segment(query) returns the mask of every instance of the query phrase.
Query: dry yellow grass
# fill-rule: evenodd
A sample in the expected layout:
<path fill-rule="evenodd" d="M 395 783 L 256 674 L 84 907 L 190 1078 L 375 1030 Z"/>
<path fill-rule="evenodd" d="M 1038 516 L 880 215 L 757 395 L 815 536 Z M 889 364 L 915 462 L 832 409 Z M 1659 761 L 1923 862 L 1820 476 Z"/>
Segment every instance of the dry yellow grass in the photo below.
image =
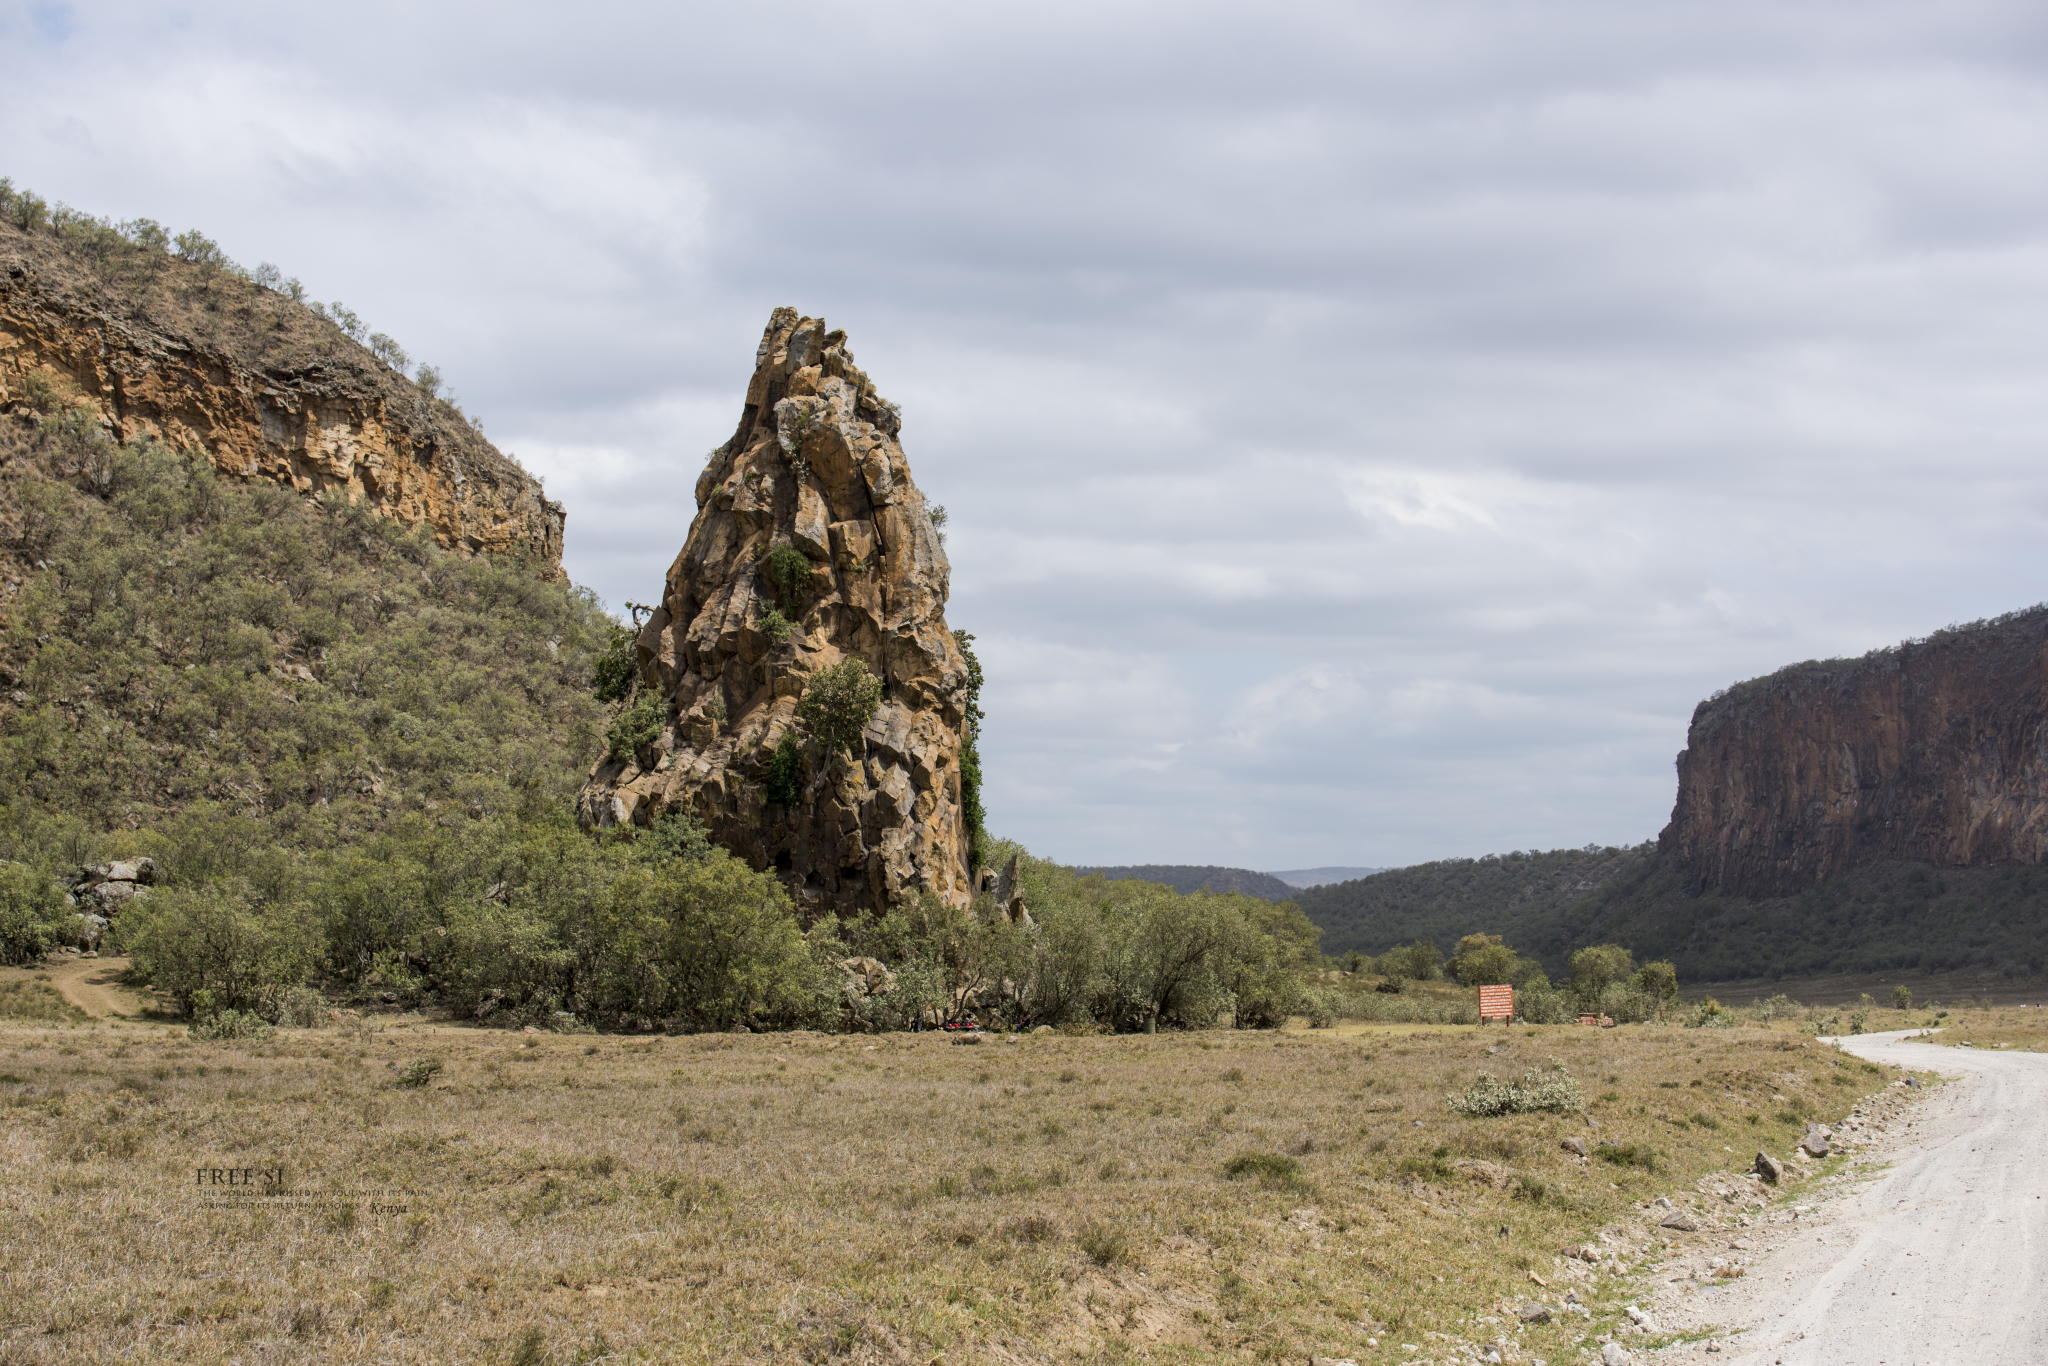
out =
<path fill-rule="evenodd" d="M 946 1036 L 522 1036 L 391 1019 L 240 1044 L 202 1044 L 161 1025 L 0 1026 L 0 1218 L 0 1358 L 10 1362 L 595 1362 L 1297 1360 L 1312 1354 L 1391 1362 L 1432 1356 L 1442 1339 L 1498 1332 L 1475 1322 L 1532 1293 L 1560 1251 L 1650 1196 L 1787 1145 L 1802 1115 L 1834 1119 L 1884 1078 L 1818 1045 L 1763 1030 L 1453 1028 L 1020 1040 L 955 1047 Z M 1443 1101 L 1484 1067 L 1509 1078 L 1557 1057 L 1584 1083 L 1590 1115 L 1452 1116 Z M 1658 1150 L 1661 1171 L 1576 1160 L 1558 1147 L 1567 1135 Z M 1510 1358 L 1567 1354 L 1595 1325 L 1535 1327 L 1512 1339 Z M 1279 1160 L 1231 1180 L 1225 1167 L 1243 1154 Z M 442 1063 L 416 1090 L 399 1084 L 411 1062 Z"/>

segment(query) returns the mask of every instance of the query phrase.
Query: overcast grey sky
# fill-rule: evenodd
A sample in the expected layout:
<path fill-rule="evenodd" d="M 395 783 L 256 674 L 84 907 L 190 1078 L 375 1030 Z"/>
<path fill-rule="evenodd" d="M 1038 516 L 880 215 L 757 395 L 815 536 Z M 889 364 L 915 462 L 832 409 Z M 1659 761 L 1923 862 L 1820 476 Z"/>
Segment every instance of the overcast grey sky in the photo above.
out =
<path fill-rule="evenodd" d="M 765 316 L 778 303 L 831 319 L 905 416 L 904 443 L 921 487 L 951 510 L 952 624 L 975 632 L 989 676 L 984 746 L 992 826 L 1063 862 L 1366 865 L 1654 836 L 1668 815 L 1688 716 L 1707 692 L 1792 661 L 1860 651 L 2048 598 L 2048 85 L 2048 8 L 2012 3 L 1475 2 L 604 5 L 0 4 L 0 175 L 85 209 L 202 228 L 245 264 L 273 261 L 441 368 L 465 405 L 568 504 L 568 569 L 611 603 L 652 598 L 686 533 L 703 452 L 730 434 Z"/>

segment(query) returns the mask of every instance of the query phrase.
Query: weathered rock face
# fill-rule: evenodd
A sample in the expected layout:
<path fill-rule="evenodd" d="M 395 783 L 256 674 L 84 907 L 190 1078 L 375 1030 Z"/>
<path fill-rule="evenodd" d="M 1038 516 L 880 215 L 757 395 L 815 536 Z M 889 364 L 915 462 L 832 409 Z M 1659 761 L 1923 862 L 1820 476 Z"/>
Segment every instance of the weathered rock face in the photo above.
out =
<path fill-rule="evenodd" d="M 1697 708 L 1679 764 L 1678 802 L 1659 843 L 1689 876 L 1708 886 L 1756 897 L 1790 894 L 1846 869 L 1881 860 L 1907 860 L 1952 867 L 2008 862 L 2039 863 L 2048 852 L 2048 607 L 2039 607 L 1851 660 L 1801 664 L 1740 685 Z"/>
<path fill-rule="evenodd" d="M 175 447 L 202 450 L 223 475 L 268 480 L 311 494 L 333 490 L 409 527 L 424 525 L 451 550 L 521 554 L 559 575 L 565 514 L 535 480 L 465 421 L 299 304 L 222 272 L 202 276 L 190 264 L 166 259 L 124 292 L 97 281 L 52 238 L 0 227 L 0 409 L 83 409 L 122 442 L 153 433 Z"/>
<path fill-rule="evenodd" d="M 587 826 L 648 822 L 670 811 L 688 811 L 706 824 L 714 841 L 760 868 L 778 868 L 806 912 L 880 910 L 925 890 L 959 906 L 971 898 L 959 770 L 969 675 L 944 616 L 950 573 L 943 547 L 897 440 L 898 415 L 854 364 L 843 333 L 785 307 L 771 315 L 736 434 L 713 455 L 695 485 L 699 512 L 638 643 L 643 682 L 667 703 L 667 727 L 629 763 L 600 763 L 583 792 L 580 814 Z M 805 747 L 800 799 L 785 807 L 769 800 L 768 759 L 792 726 L 808 675 L 848 658 L 863 659 L 884 682 L 884 698 L 858 755 L 835 757 L 813 742 Z M 808 569 L 791 599 L 771 581 L 767 557 L 776 546 L 795 547 Z M 779 645 L 764 624 L 764 614 L 785 608 L 795 630 Z"/>

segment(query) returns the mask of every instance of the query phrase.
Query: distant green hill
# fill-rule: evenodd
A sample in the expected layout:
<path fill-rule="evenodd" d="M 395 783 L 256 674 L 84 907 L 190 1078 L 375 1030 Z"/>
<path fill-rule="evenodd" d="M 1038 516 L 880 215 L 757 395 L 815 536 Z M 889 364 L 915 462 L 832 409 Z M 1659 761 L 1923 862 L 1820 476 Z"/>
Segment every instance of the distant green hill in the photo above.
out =
<path fill-rule="evenodd" d="M 1137 865 L 1133 866 L 1093 866 L 1076 869 L 1083 874 L 1099 874 L 1110 880 L 1136 880 L 1169 886 L 1184 894 L 1199 891 L 1234 892 L 1278 903 L 1296 899 L 1296 889 L 1268 874 L 1246 869 L 1214 866 Z"/>
<path fill-rule="evenodd" d="M 1980 968 L 2026 975 L 2048 968 L 2048 867 L 2015 865 L 1946 870 L 1902 862 L 1866 866 L 1783 898 L 1748 899 L 1690 887 L 1653 843 L 1628 849 L 1592 848 L 1441 861 L 1299 892 L 1296 903 L 1323 932 L 1323 952 L 1376 954 L 1422 937 L 1447 950 L 1465 933 L 1496 933 L 1561 976 L 1572 949 L 1598 943 L 1619 942 L 1641 959 L 1670 959 L 1685 981 L 1796 977 L 1828 973 Z"/>

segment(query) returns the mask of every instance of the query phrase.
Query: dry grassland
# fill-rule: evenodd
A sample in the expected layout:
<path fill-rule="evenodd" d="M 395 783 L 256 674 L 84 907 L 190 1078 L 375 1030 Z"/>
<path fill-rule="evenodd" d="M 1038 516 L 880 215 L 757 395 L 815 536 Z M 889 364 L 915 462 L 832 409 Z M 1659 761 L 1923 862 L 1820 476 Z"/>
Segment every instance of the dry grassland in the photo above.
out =
<path fill-rule="evenodd" d="M 395 1018 L 241 1044 L 199 1043 L 161 1024 L 0 1025 L 0 1362 L 878 1362 L 1303 1360 L 1313 1354 L 1376 1362 L 1454 1359 L 1450 1341 L 1503 1341 L 1509 1360 L 1580 1359 L 1576 1345 L 1615 1317 L 1625 1285 L 1571 1263 L 1595 1315 L 1521 1329 L 1503 1309 L 1559 1292 L 1560 1251 L 1618 1220 L 1642 1226 L 1641 1201 L 1789 1146 L 1802 1117 L 1834 1120 L 1886 1078 L 1824 1046 L 1766 1030 L 1409 1028 L 950 1043 L 945 1035 L 621 1037 L 514 1035 Z M 1589 1115 L 1453 1116 L 1443 1102 L 1484 1068 L 1509 1079 L 1557 1058 L 1585 1085 Z M 1577 1158 L 1559 1147 L 1565 1137 L 1617 1143 L 1658 1169 Z"/>
<path fill-rule="evenodd" d="M 2048 1009 L 2024 1008 L 1960 1009 L 1936 1017 L 1930 1012 L 1873 1012 L 1871 1030 L 1938 1027 L 1939 1032 L 1927 1035 L 1923 1043 L 1951 1047 L 2005 1048 L 2026 1051 L 2048 1051 Z M 1896 1023 L 1884 1023 L 1885 1019 L 1896 1019 Z"/>

